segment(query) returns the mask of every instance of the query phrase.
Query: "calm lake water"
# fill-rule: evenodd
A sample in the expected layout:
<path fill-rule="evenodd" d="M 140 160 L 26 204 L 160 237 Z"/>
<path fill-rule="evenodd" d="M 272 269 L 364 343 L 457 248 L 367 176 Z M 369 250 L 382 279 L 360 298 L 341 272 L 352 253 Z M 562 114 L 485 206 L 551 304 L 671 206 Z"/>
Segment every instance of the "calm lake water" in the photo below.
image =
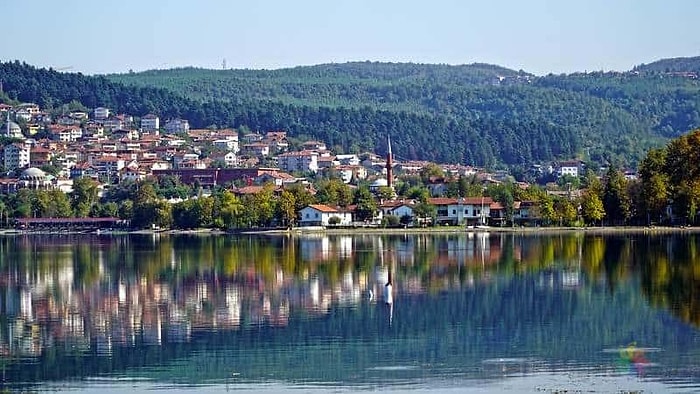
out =
<path fill-rule="evenodd" d="M 288 236 L 20 235 L 0 238 L 0 356 L 2 388 L 12 390 L 62 390 L 118 392 L 149 390 L 189 391 L 342 392 L 358 390 L 472 392 L 700 392 L 700 238 L 692 234 L 539 235 L 466 233 L 456 234 L 323 236 Z M 391 277 L 393 302 L 388 306 L 384 286 Z"/>

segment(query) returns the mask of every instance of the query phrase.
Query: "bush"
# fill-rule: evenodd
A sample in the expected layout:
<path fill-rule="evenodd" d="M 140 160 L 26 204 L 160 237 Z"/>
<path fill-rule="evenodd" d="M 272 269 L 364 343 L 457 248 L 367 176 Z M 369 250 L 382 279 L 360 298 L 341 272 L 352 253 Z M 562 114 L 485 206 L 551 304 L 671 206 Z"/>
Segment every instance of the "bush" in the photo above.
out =
<path fill-rule="evenodd" d="M 329 218 L 328 223 L 330 225 L 337 225 L 341 223 L 341 218 L 337 216 L 333 216 Z"/>
<path fill-rule="evenodd" d="M 400 223 L 400 220 L 398 216 L 393 215 L 389 215 L 382 218 L 382 226 L 385 227 L 398 227 Z"/>

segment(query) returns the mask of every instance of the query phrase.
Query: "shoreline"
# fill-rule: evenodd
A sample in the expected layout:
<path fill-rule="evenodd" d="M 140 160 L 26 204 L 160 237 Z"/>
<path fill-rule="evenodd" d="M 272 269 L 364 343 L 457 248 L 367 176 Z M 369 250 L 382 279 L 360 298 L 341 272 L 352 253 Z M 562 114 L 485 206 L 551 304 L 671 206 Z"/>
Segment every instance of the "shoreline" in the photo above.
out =
<path fill-rule="evenodd" d="M 251 229 L 236 231 L 228 231 L 217 229 L 169 230 L 113 230 L 63 231 L 59 233 L 49 230 L 34 230 L 0 229 L 0 236 L 7 235 L 164 235 L 168 236 L 187 235 L 216 236 L 227 235 L 231 236 L 242 235 L 278 235 L 293 236 L 316 235 L 340 235 L 427 234 L 492 234 L 490 233 L 532 235 L 566 233 L 597 234 L 636 233 L 661 234 L 666 233 L 700 233 L 700 227 L 683 226 L 685 227 L 661 226 L 585 227 L 504 227 L 470 228 L 455 226 L 444 226 L 446 227 L 406 228 L 372 228 L 368 227 L 348 228 L 296 227 L 289 229 Z"/>

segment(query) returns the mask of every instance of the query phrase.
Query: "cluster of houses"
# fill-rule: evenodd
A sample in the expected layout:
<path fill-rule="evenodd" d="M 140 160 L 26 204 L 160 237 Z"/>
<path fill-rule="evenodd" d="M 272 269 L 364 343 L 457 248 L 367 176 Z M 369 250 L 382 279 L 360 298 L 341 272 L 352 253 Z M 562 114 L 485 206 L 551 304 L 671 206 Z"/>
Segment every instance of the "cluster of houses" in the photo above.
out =
<path fill-rule="evenodd" d="M 373 154 L 334 154 L 321 141 L 307 141 L 291 147 L 285 131 L 277 131 L 240 133 L 232 129 L 191 129 L 186 119 L 169 119 L 162 123 L 158 115 L 146 114 L 139 118 L 126 114 L 114 114 L 107 108 L 99 107 L 90 112 L 73 111 L 56 116 L 44 111 L 37 104 L 26 103 L 17 105 L 0 104 L 0 115 L 5 122 L 0 135 L 17 140 L 2 147 L 2 162 L 5 176 L 0 179 L 0 192 L 12 193 L 21 188 L 72 190 L 72 179 L 88 177 L 98 180 L 101 186 L 167 175 L 177 176 L 183 183 L 197 186 L 205 190 L 218 186 L 230 187 L 238 194 L 255 193 L 263 184 L 272 183 L 279 189 L 291 184 L 302 184 L 313 190 L 306 177 L 331 170 L 347 184 L 368 179 L 371 191 L 391 184 L 394 173 L 417 174 L 429 163 L 416 161 L 394 162 L 390 152 L 386 158 Z M 430 202 L 437 207 L 437 223 L 476 225 L 503 223 L 503 207 L 489 198 L 445 199 L 446 179 L 432 179 L 429 188 L 433 197 Z M 300 212 L 301 225 L 349 224 L 353 222 L 352 212 L 333 207 L 311 205 Z M 457 165 L 444 165 L 442 170 L 452 175 L 477 176 L 481 182 L 501 182 L 510 176 L 504 172 L 488 173 L 472 167 Z M 414 201 L 380 201 L 380 212 L 375 222 L 388 215 L 413 217 Z M 565 162 L 555 170 L 561 175 L 579 176 L 582 167 L 581 162 Z M 525 208 L 516 207 L 515 217 L 525 219 L 534 217 L 533 210 L 526 204 Z M 39 169 L 47 166 L 54 168 L 53 176 Z"/>

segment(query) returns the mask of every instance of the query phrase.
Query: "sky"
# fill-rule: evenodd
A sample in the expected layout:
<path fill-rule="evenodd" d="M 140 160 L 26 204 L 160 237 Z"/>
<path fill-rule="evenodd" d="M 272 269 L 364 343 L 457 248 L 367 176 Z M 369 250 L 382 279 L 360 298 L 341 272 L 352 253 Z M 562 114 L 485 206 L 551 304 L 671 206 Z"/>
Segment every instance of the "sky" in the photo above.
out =
<path fill-rule="evenodd" d="M 452 0 L 135 0 L 106 1 L 70 0 L 6 0 L 0 7 L 4 29 L 0 36 L 0 61 L 20 60 L 36 66 L 89 74 L 115 73 L 190 66 L 212 68 L 232 68 L 268 69 L 353 61 L 378 61 L 451 64 L 491 63 L 540 75 L 588 71 L 628 70 L 637 65 L 664 58 L 700 55 L 700 35 L 695 28 L 700 11 L 700 0 L 498 0 L 486 1 Z"/>

